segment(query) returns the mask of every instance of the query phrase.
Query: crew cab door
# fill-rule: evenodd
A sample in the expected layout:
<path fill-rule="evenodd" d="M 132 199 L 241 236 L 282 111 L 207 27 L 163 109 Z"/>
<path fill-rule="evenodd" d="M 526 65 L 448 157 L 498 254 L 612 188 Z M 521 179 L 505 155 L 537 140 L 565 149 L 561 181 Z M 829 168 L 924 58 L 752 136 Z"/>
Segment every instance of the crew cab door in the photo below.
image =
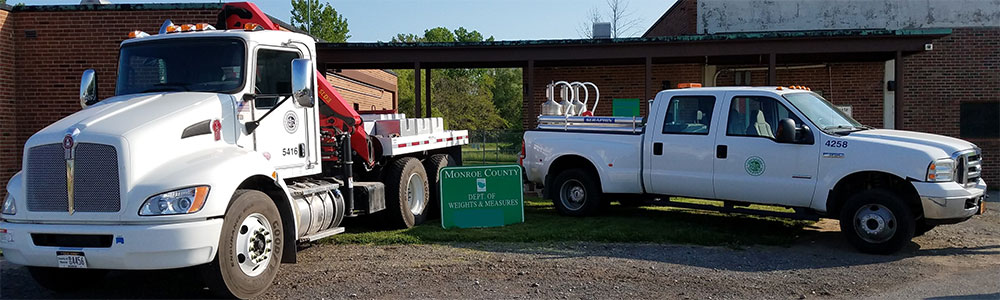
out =
<path fill-rule="evenodd" d="M 724 111 L 721 128 L 716 140 L 715 178 L 714 182 L 716 197 L 720 199 L 759 203 L 778 204 L 792 206 L 809 206 L 816 183 L 819 145 L 815 143 L 805 144 L 777 143 L 775 138 L 780 119 L 791 118 L 800 127 L 803 119 L 784 99 L 776 98 L 766 93 L 748 91 L 736 93 L 728 93 L 722 106 Z"/>
<path fill-rule="evenodd" d="M 715 145 L 715 136 L 718 131 L 717 108 L 721 93 L 706 92 L 699 94 L 670 95 L 661 93 L 650 116 L 653 121 L 646 129 L 647 141 L 644 146 L 646 177 L 646 190 L 650 193 L 665 195 L 707 198 L 714 198 L 713 181 L 713 149 Z"/>
<path fill-rule="evenodd" d="M 311 151 L 315 142 L 312 133 L 315 125 L 314 108 L 297 107 L 291 99 L 281 102 L 286 97 L 277 95 L 291 95 L 291 60 L 301 57 L 300 52 L 292 49 L 273 47 L 258 47 L 256 51 L 253 73 L 253 92 L 256 96 L 252 104 L 254 119 L 261 121 L 254 133 L 254 146 L 256 151 L 261 153 L 278 169 L 282 176 L 291 177 L 315 172 L 307 172 L 311 167 L 310 160 L 317 155 Z M 275 108 L 265 119 L 261 119 L 271 108 Z"/>

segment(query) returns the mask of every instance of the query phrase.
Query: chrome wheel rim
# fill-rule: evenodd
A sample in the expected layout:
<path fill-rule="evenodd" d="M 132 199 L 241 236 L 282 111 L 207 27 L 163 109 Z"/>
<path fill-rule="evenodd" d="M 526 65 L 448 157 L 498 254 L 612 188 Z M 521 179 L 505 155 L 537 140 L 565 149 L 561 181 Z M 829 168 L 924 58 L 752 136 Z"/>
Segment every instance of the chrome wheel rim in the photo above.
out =
<path fill-rule="evenodd" d="M 259 213 L 254 213 L 247 216 L 241 223 L 240 227 L 237 229 L 235 255 L 235 260 L 244 274 L 251 277 L 258 276 L 266 270 L 269 263 L 272 258 L 272 248 L 273 244 L 272 229 L 268 220 L 265 216 Z"/>
<path fill-rule="evenodd" d="M 586 200 L 586 189 L 580 181 L 575 179 L 570 179 L 563 183 L 560 189 L 560 200 L 564 207 L 570 210 L 578 210 L 583 207 Z"/>
<path fill-rule="evenodd" d="M 426 204 L 425 193 L 422 177 L 415 173 L 409 177 L 406 192 L 408 205 L 412 214 L 417 215 L 422 213 Z"/>
<path fill-rule="evenodd" d="M 893 213 L 886 207 L 880 204 L 866 204 L 859 208 L 856 212 L 854 219 L 854 226 L 857 233 L 864 241 L 871 243 L 879 243 L 886 242 L 894 236 L 898 226 L 898 224 Z"/>

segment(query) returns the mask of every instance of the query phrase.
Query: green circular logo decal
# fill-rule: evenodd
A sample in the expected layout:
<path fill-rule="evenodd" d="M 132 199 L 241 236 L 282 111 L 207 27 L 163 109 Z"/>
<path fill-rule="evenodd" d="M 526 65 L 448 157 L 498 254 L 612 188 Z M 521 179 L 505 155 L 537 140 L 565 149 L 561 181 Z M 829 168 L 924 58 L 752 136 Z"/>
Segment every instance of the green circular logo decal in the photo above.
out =
<path fill-rule="evenodd" d="M 751 156 L 746 160 L 745 165 L 746 172 L 750 175 L 755 176 L 759 176 L 764 173 L 766 168 L 764 160 L 762 158 L 755 156 Z"/>

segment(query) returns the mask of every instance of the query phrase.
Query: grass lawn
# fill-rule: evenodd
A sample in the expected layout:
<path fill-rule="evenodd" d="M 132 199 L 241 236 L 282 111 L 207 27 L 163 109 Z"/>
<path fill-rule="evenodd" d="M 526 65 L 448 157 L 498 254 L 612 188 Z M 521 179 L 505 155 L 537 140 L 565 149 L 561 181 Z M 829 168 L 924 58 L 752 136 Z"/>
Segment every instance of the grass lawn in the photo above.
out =
<path fill-rule="evenodd" d="M 347 224 L 347 232 L 330 238 L 325 242 L 341 244 L 420 244 L 462 242 L 541 242 L 574 241 L 642 243 L 682 243 L 703 245 L 737 247 L 750 244 L 786 245 L 793 241 L 810 222 L 768 217 L 761 217 L 678 208 L 658 207 L 653 206 L 633 208 L 612 204 L 607 212 L 601 216 L 581 218 L 559 216 L 550 201 L 525 197 L 525 223 L 493 228 L 455 229 L 441 229 L 439 220 L 432 220 L 426 224 L 403 230 L 386 230 L 372 229 L 371 220 L 367 224 Z M 710 201 L 684 200 L 704 204 Z"/>

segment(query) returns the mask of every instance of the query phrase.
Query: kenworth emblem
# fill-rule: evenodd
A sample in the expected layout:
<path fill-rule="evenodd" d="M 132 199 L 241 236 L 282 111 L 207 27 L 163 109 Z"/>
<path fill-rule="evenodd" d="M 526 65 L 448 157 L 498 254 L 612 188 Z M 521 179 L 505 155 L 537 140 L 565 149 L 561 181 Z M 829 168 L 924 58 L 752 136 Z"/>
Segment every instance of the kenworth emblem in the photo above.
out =
<path fill-rule="evenodd" d="M 73 136 L 71 133 L 67 133 L 63 140 L 63 146 L 65 155 L 65 159 L 68 160 L 72 159 L 72 150 L 75 144 Z"/>
<path fill-rule="evenodd" d="M 74 136 L 79 133 L 79 129 L 71 129 L 65 136 L 62 143 L 64 149 L 64 153 L 66 176 L 67 197 L 68 211 L 71 216 L 74 212 L 74 194 L 73 190 L 74 182 L 74 171 L 75 165 L 74 156 L 74 152 L 76 144 Z"/>

